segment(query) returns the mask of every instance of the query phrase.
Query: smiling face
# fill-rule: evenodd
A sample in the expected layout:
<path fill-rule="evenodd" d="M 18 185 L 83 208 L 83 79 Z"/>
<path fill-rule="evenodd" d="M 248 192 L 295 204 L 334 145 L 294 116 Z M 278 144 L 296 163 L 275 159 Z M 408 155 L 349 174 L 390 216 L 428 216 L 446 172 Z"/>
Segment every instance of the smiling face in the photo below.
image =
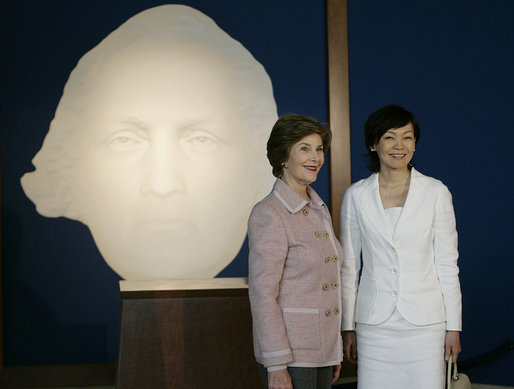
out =
<path fill-rule="evenodd" d="M 380 171 L 386 169 L 391 170 L 397 170 L 408 169 L 408 165 L 412 158 L 414 153 L 416 142 L 414 135 L 414 129 L 411 123 L 399 128 L 390 129 L 383 134 L 375 148 L 380 161 Z"/>
<path fill-rule="evenodd" d="M 305 187 L 315 181 L 318 173 L 324 162 L 324 154 L 323 143 L 320 135 L 313 133 L 303 138 L 292 146 L 290 151 L 288 160 L 285 163 L 282 179 L 292 188 L 296 191 L 301 194 L 305 193 Z"/>
<path fill-rule="evenodd" d="M 237 86 L 230 78 L 230 67 L 216 55 L 198 47 L 188 47 L 173 52 L 153 49 L 144 53 L 127 48 L 112 58 L 95 81 L 94 93 L 89 97 L 91 102 L 82 119 L 84 124 L 75 139 L 79 158 L 73 172 L 71 188 L 79 219 L 89 227 L 95 241 L 105 260 L 118 274 L 127 279 L 200 278 L 213 277 L 235 257 L 246 235 L 246 222 L 252 206 L 257 200 L 255 192 L 256 182 L 263 182 L 262 177 L 256 177 L 249 163 L 250 143 L 243 119 L 237 109 L 234 90 Z"/>

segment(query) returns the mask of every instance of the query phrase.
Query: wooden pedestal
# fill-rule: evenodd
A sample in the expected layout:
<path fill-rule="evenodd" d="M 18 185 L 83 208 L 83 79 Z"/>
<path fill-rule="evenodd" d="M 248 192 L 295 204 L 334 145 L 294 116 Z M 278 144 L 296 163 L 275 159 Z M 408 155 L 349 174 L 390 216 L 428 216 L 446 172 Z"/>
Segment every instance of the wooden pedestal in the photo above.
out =
<path fill-rule="evenodd" d="M 122 303 L 121 314 L 121 330 L 117 382 L 117 389 L 135 388 L 176 389 L 202 388 L 209 389 L 261 389 L 262 387 L 253 353 L 252 338 L 252 324 L 246 279 L 216 279 L 201 281 L 120 281 Z"/>

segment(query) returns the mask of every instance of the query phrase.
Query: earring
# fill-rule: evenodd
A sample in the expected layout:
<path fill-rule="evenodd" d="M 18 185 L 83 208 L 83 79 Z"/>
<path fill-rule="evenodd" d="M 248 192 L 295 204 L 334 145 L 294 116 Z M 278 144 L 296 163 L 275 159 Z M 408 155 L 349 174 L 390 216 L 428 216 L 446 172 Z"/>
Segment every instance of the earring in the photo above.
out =
<path fill-rule="evenodd" d="M 286 169 L 287 167 L 284 161 L 281 165 L 282 167 L 282 168 Z"/>

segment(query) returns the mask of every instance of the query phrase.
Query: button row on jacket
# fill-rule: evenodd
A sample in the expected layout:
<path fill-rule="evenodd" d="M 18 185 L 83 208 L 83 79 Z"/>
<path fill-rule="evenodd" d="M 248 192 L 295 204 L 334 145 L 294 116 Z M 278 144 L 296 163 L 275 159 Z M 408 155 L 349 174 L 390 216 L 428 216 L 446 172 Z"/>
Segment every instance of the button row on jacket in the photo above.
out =
<path fill-rule="evenodd" d="M 334 314 L 337 315 L 341 312 L 340 311 L 339 307 L 335 307 L 333 311 Z M 327 309 L 325 313 L 326 316 L 329 317 L 331 316 L 332 312 L 330 309 Z"/>
<path fill-rule="evenodd" d="M 336 256 L 332 256 L 334 257 L 326 257 L 325 259 L 325 263 L 329 263 L 330 261 L 337 262 L 338 262 L 338 257 Z"/>
<path fill-rule="evenodd" d="M 322 287 L 323 290 L 325 291 L 329 290 L 330 285 L 331 285 L 333 289 L 337 289 L 339 285 L 337 282 L 336 282 L 329 284 L 328 283 L 324 283 Z"/>
<path fill-rule="evenodd" d="M 330 235 L 328 231 L 322 231 L 324 232 L 317 231 L 316 230 L 315 235 L 317 238 L 321 238 L 321 236 L 325 236 L 323 237 L 328 238 Z"/>

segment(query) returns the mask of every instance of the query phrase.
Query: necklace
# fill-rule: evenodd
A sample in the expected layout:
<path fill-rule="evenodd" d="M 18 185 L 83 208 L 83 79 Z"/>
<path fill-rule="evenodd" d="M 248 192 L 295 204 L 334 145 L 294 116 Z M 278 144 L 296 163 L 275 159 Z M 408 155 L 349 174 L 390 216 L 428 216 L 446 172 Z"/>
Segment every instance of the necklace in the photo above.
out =
<path fill-rule="evenodd" d="M 400 191 L 398 191 L 392 192 L 388 191 L 388 196 L 391 197 L 395 194 L 398 193 L 400 193 Z M 406 189 L 404 187 L 401 192 L 402 192 Z"/>
<path fill-rule="evenodd" d="M 379 187 L 385 195 L 391 197 L 396 194 L 402 194 L 408 189 L 410 182 L 410 174 L 409 176 L 405 182 L 400 186 L 400 188 L 394 191 L 391 191 L 385 188 L 381 185 L 379 185 Z"/>

